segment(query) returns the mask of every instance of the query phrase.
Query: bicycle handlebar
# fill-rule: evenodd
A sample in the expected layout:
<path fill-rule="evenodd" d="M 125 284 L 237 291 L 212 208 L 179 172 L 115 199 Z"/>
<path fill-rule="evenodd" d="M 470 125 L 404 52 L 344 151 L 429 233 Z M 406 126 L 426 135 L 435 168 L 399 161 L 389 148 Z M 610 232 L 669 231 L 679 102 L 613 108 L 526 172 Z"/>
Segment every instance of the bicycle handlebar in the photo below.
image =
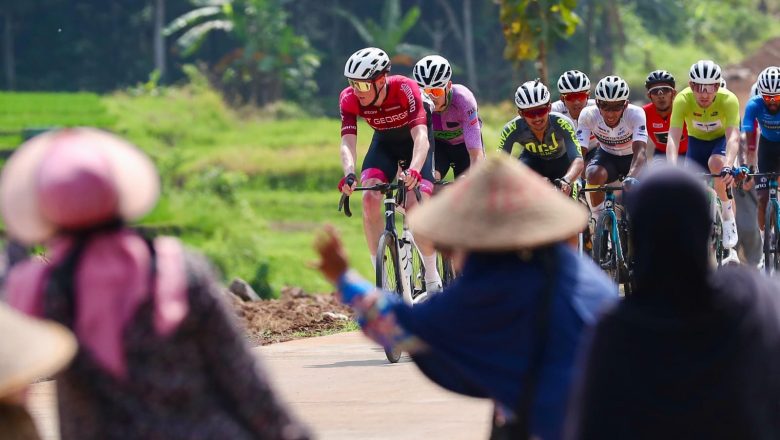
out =
<path fill-rule="evenodd" d="M 396 190 L 404 187 L 403 182 L 397 182 L 395 183 L 383 183 L 368 187 L 356 187 L 353 191 L 380 191 L 384 193 L 390 190 Z M 343 211 L 346 217 L 351 217 L 352 213 L 350 207 L 349 198 L 346 194 L 342 193 L 340 199 L 338 207 L 338 211 Z M 421 203 L 422 197 L 418 186 L 413 189 L 417 201 Z"/>
<path fill-rule="evenodd" d="M 583 188 L 578 191 L 583 192 L 605 192 L 620 191 L 624 190 L 623 186 L 619 186 L 611 185 L 613 186 L 604 185 L 602 186 L 590 188 Z"/>

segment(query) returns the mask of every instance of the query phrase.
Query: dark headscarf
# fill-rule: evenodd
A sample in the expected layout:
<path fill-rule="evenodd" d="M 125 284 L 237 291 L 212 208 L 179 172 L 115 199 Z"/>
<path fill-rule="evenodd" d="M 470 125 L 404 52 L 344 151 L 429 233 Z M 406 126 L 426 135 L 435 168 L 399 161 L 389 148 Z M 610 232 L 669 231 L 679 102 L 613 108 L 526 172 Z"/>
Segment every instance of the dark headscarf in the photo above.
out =
<path fill-rule="evenodd" d="M 571 438 L 580 439 L 780 439 L 780 306 L 778 286 L 754 270 L 745 267 L 710 270 L 707 253 L 710 225 L 708 196 L 696 178 L 681 170 L 665 169 L 647 176 L 626 200 L 632 221 L 637 268 L 638 292 L 621 303 L 598 323 L 589 348 L 583 377 L 576 392 L 569 421 Z"/>
<path fill-rule="evenodd" d="M 710 238 L 712 222 L 709 197 L 704 183 L 689 173 L 679 169 L 665 167 L 644 176 L 642 184 L 626 196 L 635 261 L 634 272 L 637 282 L 639 300 L 645 301 L 659 301 L 676 304 L 683 307 L 700 304 L 708 289 L 707 277 L 711 272 L 711 264 L 708 257 L 708 242 Z"/>

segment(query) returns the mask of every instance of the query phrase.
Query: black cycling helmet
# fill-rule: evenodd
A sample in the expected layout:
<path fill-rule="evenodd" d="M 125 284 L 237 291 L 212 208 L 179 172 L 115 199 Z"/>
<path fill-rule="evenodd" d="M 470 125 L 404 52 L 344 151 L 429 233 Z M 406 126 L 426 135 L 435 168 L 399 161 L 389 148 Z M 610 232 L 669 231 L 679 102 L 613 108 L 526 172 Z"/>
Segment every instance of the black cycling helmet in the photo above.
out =
<path fill-rule="evenodd" d="M 673 88 L 676 87 L 675 79 L 672 74 L 665 70 L 657 70 L 650 72 L 646 79 L 645 84 L 646 89 L 650 89 L 654 85 L 663 83 L 664 84 L 670 84 Z"/>

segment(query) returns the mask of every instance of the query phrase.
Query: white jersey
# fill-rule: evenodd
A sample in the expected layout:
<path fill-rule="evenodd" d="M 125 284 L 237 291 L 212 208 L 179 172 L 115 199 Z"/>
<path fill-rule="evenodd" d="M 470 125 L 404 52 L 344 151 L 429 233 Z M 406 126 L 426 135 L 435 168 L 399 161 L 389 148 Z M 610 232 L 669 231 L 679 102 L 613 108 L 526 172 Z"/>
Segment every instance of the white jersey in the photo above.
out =
<path fill-rule="evenodd" d="M 580 143 L 594 135 L 602 149 L 613 155 L 624 156 L 633 154 L 632 144 L 636 141 L 647 142 L 648 138 L 646 123 L 646 116 L 643 109 L 630 103 L 624 111 L 622 116 L 616 127 L 612 128 L 607 125 L 596 106 L 584 108 L 580 115 L 578 123 L 577 136 Z"/>
<path fill-rule="evenodd" d="M 553 102 L 551 106 L 551 111 L 560 113 L 567 117 L 572 123 L 575 130 L 578 128 L 578 120 L 573 118 L 565 104 L 562 100 L 558 100 Z M 580 145 L 585 147 L 589 152 L 594 150 L 598 145 L 598 143 L 594 136 L 591 136 L 588 143 L 582 143 L 580 140 Z M 594 106 L 595 108 L 596 103 L 595 99 L 589 99 L 587 102 L 586 107 Z M 583 151 L 583 156 L 585 153 Z"/>
<path fill-rule="evenodd" d="M 573 118 L 565 104 L 562 100 L 557 100 L 551 104 L 551 111 L 563 114 L 565 116 L 572 121 L 575 129 L 578 127 L 578 120 Z M 586 107 L 593 106 L 597 105 L 595 99 L 589 99 L 587 102 Z"/>

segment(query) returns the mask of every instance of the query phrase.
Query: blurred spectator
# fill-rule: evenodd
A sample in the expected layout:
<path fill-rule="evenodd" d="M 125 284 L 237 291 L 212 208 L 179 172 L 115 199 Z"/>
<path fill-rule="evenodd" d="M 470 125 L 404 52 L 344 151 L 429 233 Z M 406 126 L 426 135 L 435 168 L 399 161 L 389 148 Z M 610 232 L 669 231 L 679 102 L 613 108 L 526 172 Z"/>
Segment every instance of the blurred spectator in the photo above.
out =
<path fill-rule="evenodd" d="M 73 357 L 76 351 L 76 341 L 72 334 L 59 324 L 31 319 L 0 303 L 0 369 L 0 440 L 36 440 L 40 438 L 33 421 L 24 406 L 25 400 L 25 390 L 34 380 L 51 375 L 65 366 Z"/>
<path fill-rule="evenodd" d="M 30 259 L 14 267 L 8 277 L 7 290 L 10 303 L 28 314 L 52 319 L 72 328 L 80 345 L 73 364 L 56 377 L 62 439 L 152 438 L 167 439 L 250 439 L 258 438 L 293 439 L 307 438 L 306 430 L 295 422 L 273 393 L 267 380 L 230 315 L 207 262 L 188 252 L 174 238 L 147 239 L 124 224 L 148 212 L 157 201 L 160 181 L 152 162 L 135 147 L 113 135 L 93 129 L 81 128 L 50 132 L 29 140 L 10 158 L 0 177 L 0 207 L 10 236 L 24 244 L 46 243 L 48 263 Z"/>
<path fill-rule="evenodd" d="M 401 348 L 408 351 L 424 374 L 441 386 L 461 394 L 492 399 L 496 402 L 492 439 L 523 439 L 534 435 L 547 440 L 560 439 L 570 385 L 574 372 L 574 360 L 583 330 L 594 322 L 596 313 L 617 294 L 617 289 L 592 262 L 580 257 L 567 245 L 560 243 L 584 228 L 588 215 L 580 205 L 555 190 L 543 179 L 515 160 L 504 156 L 490 158 L 416 210 L 409 219 L 415 236 L 432 240 L 440 250 L 444 248 L 466 256 L 461 276 L 443 292 L 412 308 L 398 301 L 394 294 L 379 291 L 347 269 L 346 253 L 332 228 L 327 229 L 316 244 L 321 257 L 320 269 L 328 279 L 338 285 L 343 300 L 356 309 L 365 333 L 387 349 Z"/>
<path fill-rule="evenodd" d="M 666 168 L 651 172 L 626 199 L 633 236 L 637 290 L 598 322 L 588 355 L 582 384 L 575 399 L 571 438 L 577 439 L 775 439 L 780 437 L 780 314 L 778 286 L 754 270 L 744 267 L 727 267 L 715 272 L 708 257 L 711 222 L 709 201 L 702 181 L 682 170 Z"/>

